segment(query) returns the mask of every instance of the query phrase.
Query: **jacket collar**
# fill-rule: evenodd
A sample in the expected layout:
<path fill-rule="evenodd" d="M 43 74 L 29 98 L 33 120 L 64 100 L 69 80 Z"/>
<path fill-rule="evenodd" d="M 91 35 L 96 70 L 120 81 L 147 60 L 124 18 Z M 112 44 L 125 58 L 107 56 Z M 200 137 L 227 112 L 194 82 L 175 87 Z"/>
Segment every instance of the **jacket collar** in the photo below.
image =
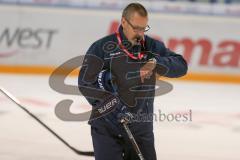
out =
<path fill-rule="evenodd" d="M 129 41 L 128 40 L 123 31 L 123 29 L 122 25 L 120 25 L 118 31 L 120 34 L 120 38 L 121 36 L 122 41 L 127 41 L 125 40 Z"/>

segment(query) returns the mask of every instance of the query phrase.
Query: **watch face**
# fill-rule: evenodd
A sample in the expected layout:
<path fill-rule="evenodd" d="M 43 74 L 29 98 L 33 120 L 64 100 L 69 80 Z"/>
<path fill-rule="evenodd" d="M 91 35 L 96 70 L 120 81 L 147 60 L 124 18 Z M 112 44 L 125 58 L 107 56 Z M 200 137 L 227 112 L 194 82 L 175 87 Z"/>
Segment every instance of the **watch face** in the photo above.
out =
<path fill-rule="evenodd" d="M 154 61 L 152 62 L 156 63 L 156 59 L 155 58 L 151 58 L 151 59 L 148 60 L 150 61 Z"/>
<path fill-rule="evenodd" d="M 156 63 L 157 62 L 155 58 L 153 58 L 154 62 Z"/>

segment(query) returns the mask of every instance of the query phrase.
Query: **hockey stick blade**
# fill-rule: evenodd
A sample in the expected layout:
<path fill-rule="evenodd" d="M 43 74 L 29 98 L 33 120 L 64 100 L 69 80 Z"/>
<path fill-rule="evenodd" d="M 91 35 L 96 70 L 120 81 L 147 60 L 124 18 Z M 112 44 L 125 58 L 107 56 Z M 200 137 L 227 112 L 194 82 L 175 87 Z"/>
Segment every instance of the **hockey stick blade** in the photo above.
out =
<path fill-rule="evenodd" d="M 94 156 L 94 152 L 90 151 L 81 151 L 77 149 L 72 146 L 62 138 L 55 132 L 43 122 L 36 116 L 23 106 L 18 99 L 11 94 L 5 89 L 4 90 L 1 86 L 0 89 L 0 91 L 8 98 L 23 110 L 30 116 L 34 119 L 39 123 L 46 129 L 50 132 L 59 140 L 64 144 L 70 149 L 74 152 L 79 155 L 88 156 Z"/>

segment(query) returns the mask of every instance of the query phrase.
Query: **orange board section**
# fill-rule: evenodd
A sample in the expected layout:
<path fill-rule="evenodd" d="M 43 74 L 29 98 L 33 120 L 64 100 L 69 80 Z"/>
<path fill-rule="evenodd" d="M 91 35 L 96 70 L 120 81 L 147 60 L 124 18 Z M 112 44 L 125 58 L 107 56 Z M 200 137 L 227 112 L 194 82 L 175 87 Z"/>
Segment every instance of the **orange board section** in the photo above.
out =
<path fill-rule="evenodd" d="M 4 73 L 21 74 L 32 74 L 45 75 L 49 75 L 53 73 L 53 72 L 56 68 L 57 67 L 49 66 L 28 66 L 18 65 L 10 66 L 0 65 L 0 73 Z M 73 70 L 70 74 L 70 76 L 77 76 L 79 72 L 79 69 L 77 69 Z"/>
<path fill-rule="evenodd" d="M 186 75 L 186 76 L 179 78 L 171 78 L 171 79 L 163 77 L 159 77 L 160 79 L 167 80 L 167 79 L 171 80 L 175 80 L 194 81 L 213 82 L 228 83 L 239 83 L 240 85 L 240 75 L 223 74 L 213 73 L 197 73 L 191 72 Z M 0 65 L 0 73 L 4 73 L 21 74 L 29 74 L 48 75 L 52 73 L 56 68 L 57 67 L 49 66 L 26 66 L 18 65 L 14 66 L 4 65 Z M 79 69 L 75 69 L 68 75 L 71 76 L 76 76 L 78 75 Z"/>
<path fill-rule="evenodd" d="M 197 73 L 191 72 L 187 74 L 187 75 L 180 78 L 171 78 L 171 80 L 177 80 L 194 81 L 211 82 L 224 83 L 236 83 L 240 84 L 240 75 L 221 74 L 217 73 Z M 165 77 L 162 79 L 170 79 Z"/>

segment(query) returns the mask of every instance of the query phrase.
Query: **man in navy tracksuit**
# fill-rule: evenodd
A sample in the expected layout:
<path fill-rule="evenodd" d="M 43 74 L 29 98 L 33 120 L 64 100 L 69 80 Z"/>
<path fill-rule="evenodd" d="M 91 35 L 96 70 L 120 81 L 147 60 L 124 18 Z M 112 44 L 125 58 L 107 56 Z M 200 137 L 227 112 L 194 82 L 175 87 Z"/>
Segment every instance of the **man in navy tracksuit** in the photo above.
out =
<path fill-rule="evenodd" d="M 79 76 L 79 89 L 93 107 L 98 108 L 97 119 L 93 113 L 89 123 L 91 126 L 91 132 L 95 156 L 95 160 L 137 160 L 139 159 L 120 121 L 122 117 L 128 117 L 130 120 L 129 127 L 135 138 L 143 155 L 146 160 L 156 160 L 156 154 L 154 145 L 153 120 L 149 119 L 134 118 L 134 116 L 148 115 L 153 114 L 153 105 L 155 93 L 156 74 L 163 76 L 175 78 L 185 75 L 187 71 L 187 65 L 182 56 L 175 53 L 166 48 L 162 42 L 153 39 L 143 34 L 151 28 L 147 25 L 148 17 L 146 9 L 140 3 L 130 3 L 123 11 L 121 25 L 116 33 L 107 36 L 93 43 L 87 52 Z"/>

